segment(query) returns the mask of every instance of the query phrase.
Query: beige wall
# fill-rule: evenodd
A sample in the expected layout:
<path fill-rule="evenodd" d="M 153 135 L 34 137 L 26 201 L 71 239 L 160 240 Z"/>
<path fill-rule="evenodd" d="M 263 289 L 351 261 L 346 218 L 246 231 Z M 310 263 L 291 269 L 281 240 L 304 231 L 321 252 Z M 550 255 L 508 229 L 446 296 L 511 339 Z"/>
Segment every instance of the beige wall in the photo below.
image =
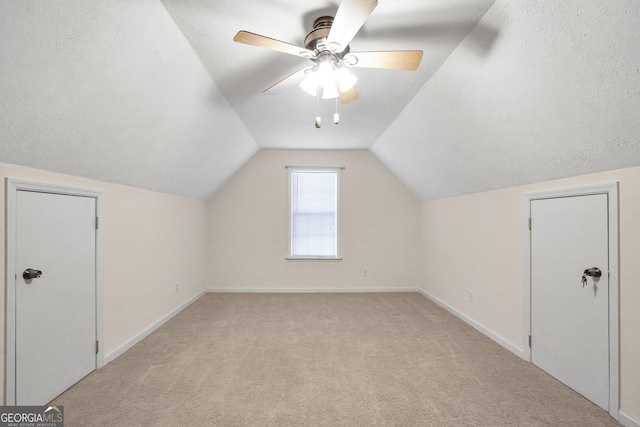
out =
<path fill-rule="evenodd" d="M 620 262 L 621 404 L 623 412 L 640 420 L 640 312 L 640 281 L 635 273 L 640 255 L 640 167 L 427 202 L 418 204 L 368 151 L 310 151 L 262 150 L 208 202 L 194 200 L 4 164 L 0 164 L 0 176 L 103 190 L 105 195 L 105 216 L 102 223 L 106 230 L 105 255 L 105 354 L 112 353 L 164 316 L 206 288 L 221 289 L 310 289 L 421 288 L 517 348 L 523 347 L 522 201 L 524 193 L 616 181 L 620 181 Z M 288 178 L 285 166 L 342 166 L 341 204 L 342 261 L 287 261 L 288 245 Z M 0 192 L 0 220 L 4 221 L 4 184 Z M 468 291 L 474 291 L 474 303 L 468 302 Z M 175 294 L 175 284 L 180 283 L 180 291 Z M 366 267 L 368 276 L 361 275 Z"/>
<path fill-rule="evenodd" d="M 204 201 L 185 198 L 88 180 L 0 163 L 0 176 L 3 181 L 0 192 L 0 219 L 4 225 L 5 178 L 9 177 L 68 186 L 95 189 L 104 191 L 105 213 L 100 225 L 105 228 L 105 269 L 104 300 L 105 304 L 104 351 L 107 356 L 204 289 L 204 266 L 206 217 Z M 4 292 L 2 291 L 1 318 L 4 323 Z M 0 227 L 0 240 L 4 242 L 5 227 Z M 0 255 L 3 260 L 5 247 L 3 243 L 0 247 Z M 4 278 L 4 262 L 0 266 L 0 275 Z M 176 283 L 180 284 L 179 293 L 174 292 Z M 0 353 L 4 359 L 4 347 Z"/>
<path fill-rule="evenodd" d="M 489 330 L 515 347 L 522 349 L 524 341 L 523 320 L 523 247 L 522 224 L 523 195 L 528 192 L 542 191 L 618 181 L 619 185 L 620 247 L 620 311 L 621 405 L 622 411 L 640 420 L 640 308 L 640 279 L 636 272 L 640 261 L 640 167 L 632 168 L 458 197 L 425 202 L 421 203 L 423 289 L 427 292 Z M 474 302 L 468 302 L 468 291 L 474 291 Z"/>
<path fill-rule="evenodd" d="M 408 193 L 368 151 L 314 151 L 262 150 L 216 194 L 208 206 L 209 231 L 207 284 L 211 288 L 227 289 L 368 288 L 417 287 L 419 283 L 417 264 L 419 212 L 417 203 Z M 341 261 L 293 261 L 284 259 L 288 254 L 288 174 L 285 166 L 322 166 L 345 167 L 341 175 Z M 362 270 L 367 269 L 367 277 L 363 277 Z"/>

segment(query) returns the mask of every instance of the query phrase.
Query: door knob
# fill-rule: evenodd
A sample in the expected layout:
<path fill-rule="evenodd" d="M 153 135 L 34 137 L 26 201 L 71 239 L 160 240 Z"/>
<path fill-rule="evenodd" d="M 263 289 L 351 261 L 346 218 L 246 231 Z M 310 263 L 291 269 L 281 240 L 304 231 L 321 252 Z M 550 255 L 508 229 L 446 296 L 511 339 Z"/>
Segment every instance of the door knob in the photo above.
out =
<path fill-rule="evenodd" d="M 41 277 L 42 275 L 42 271 L 29 268 L 27 268 L 23 273 L 22 277 L 26 280 L 28 280 Z"/>
<path fill-rule="evenodd" d="M 587 269 L 584 271 L 584 275 L 586 276 L 597 277 L 601 277 L 602 275 L 602 273 L 600 269 L 596 267 L 592 267 L 594 268 Z"/>

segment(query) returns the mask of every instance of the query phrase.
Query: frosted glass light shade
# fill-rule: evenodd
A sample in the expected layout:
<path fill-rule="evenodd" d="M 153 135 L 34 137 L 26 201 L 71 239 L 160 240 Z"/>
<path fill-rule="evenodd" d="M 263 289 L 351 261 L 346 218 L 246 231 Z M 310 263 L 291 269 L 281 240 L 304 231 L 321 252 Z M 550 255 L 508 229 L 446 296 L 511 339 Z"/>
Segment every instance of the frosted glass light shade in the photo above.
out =
<path fill-rule="evenodd" d="M 354 86 L 357 81 L 357 77 L 352 74 L 345 68 L 342 67 L 337 70 L 336 75 L 336 80 L 337 80 L 340 92 L 344 92 L 350 90 Z"/>
<path fill-rule="evenodd" d="M 337 85 L 334 83 L 334 84 L 324 88 L 322 98 L 325 99 L 331 99 L 336 98 L 340 95 L 338 91 Z"/>
<path fill-rule="evenodd" d="M 317 71 L 318 81 L 319 86 L 326 88 L 330 86 L 335 86 L 335 76 L 333 64 L 331 62 L 325 61 L 320 64 Z"/>
<path fill-rule="evenodd" d="M 340 96 L 340 92 L 345 92 L 351 89 L 357 81 L 357 77 L 352 74 L 346 69 L 342 67 L 337 67 L 332 63 L 328 61 L 321 63 L 315 72 L 310 72 L 304 80 L 300 83 L 300 87 L 312 96 L 316 96 L 318 90 L 323 89 L 322 99 L 332 99 Z"/>
<path fill-rule="evenodd" d="M 307 78 L 299 84 L 302 89 L 306 92 L 313 96 L 316 96 L 318 88 L 318 78 L 317 73 L 313 72 L 308 74 Z"/>

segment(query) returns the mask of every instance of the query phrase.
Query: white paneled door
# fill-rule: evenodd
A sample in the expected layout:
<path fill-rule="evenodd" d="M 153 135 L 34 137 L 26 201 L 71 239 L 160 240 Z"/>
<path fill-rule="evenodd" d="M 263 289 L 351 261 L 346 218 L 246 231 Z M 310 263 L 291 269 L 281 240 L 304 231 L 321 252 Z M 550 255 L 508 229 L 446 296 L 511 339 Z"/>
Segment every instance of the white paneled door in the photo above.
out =
<path fill-rule="evenodd" d="M 602 194 L 531 200 L 531 333 L 532 337 L 531 358 L 533 363 L 606 410 L 609 406 L 609 276 L 608 194 Z M 584 271 L 596 267 L 602 274 L 598 278 L 598 270 Z"/>
<path fill-rule="evenodd" d="M 16 405 L 44 405 L 96 368 L 96 198 L 25 191 L 18 191 L 16 202 L 16 315 L 15 325 Z"/>

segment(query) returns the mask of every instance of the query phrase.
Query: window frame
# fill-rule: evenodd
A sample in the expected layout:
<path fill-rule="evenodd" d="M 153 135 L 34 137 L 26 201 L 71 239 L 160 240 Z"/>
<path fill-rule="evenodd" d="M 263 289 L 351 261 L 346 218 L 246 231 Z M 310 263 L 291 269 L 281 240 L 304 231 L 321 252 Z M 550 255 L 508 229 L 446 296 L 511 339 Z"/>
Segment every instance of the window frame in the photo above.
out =
<path fill-rule="evenodd" d="M 287 260 L 304 260 L 337 261 L 342 260 L 341 251 L 341 201 L 340 203 L 341 171 L 345 168 L 341 167 L 331 167 L 291 166 L 287 166 L 288 177 L 288 251 Z M 292 189 L 292 175 L 297 172 L 303 172 L 336 173 L 336 228 L 335 234 L 336 242 L 336 256 L 307 255 L 293 255 L 293 234 Z"/>

